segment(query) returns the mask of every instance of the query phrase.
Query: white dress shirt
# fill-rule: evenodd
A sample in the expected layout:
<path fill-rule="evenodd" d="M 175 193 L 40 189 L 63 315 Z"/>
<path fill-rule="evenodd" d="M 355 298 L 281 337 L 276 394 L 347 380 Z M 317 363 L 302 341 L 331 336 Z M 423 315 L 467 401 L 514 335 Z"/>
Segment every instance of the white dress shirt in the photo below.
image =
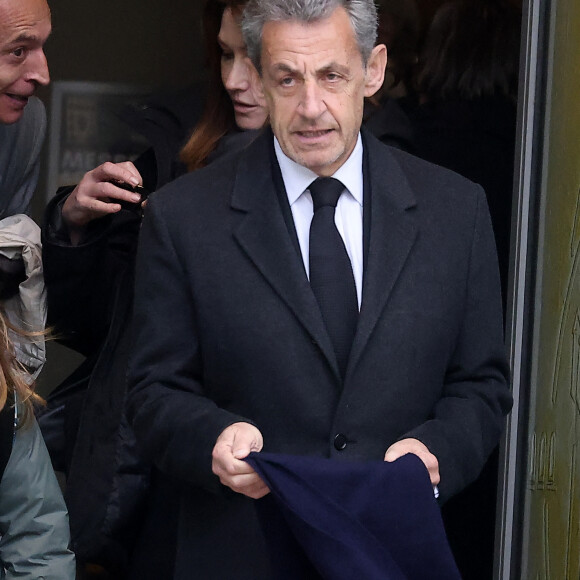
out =
<path fill-rule="evenodd" d="M 362 297 L 363 259 L 363 147 L 360 133 L 354 150 L 346 161 L 332 176 L 342 182 L 346 189 L 340 196 L 335 213 L 335 223 L 345 245 L 351 264 L 355 281 L 359 310 L 361 305 Z M 319 176 L 309 169 L 296 163 L 285 155 L 280 146 L 278 140 L 274 137 L 275 151 L 280 168 L 292 214 L 306 272 L 309 277 L 309 233 L 313 212 L 312 198 L 308 186 Z"/>

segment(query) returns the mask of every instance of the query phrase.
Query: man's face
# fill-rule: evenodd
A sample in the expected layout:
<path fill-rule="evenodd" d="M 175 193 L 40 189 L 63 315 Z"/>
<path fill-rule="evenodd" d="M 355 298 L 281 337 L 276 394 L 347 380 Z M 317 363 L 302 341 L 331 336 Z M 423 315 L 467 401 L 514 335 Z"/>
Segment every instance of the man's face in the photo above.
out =
<path fill-rule="evenodd" d="M 329 18 L 313 23 L 306 23 L 295 21 L 267 22 L 263 30 L 262 53 L 262 82 L 269 110 L 272 128 L 285 154 L 293 160 L 322 176 L 332 175 L 346 160 L 354 149 L 362 121 L 364 98 L 372 95 L 382 84 L 386 62 L 386 49 L 382 45 L 375 48 L 365 70 L 348 15 L 343 8 L 337 8 Z"/>
<path fill-rule="evenodd" d="M 43 51 L 43 47 L 51 31 L 50 10 L 45 0 L 0 0 L 0 123 L 9 124 L 16 122 L 21 118 L 29 97 L 33 95 L 38 86 L 48 84 L 50 79 L 46 58 Z"/>

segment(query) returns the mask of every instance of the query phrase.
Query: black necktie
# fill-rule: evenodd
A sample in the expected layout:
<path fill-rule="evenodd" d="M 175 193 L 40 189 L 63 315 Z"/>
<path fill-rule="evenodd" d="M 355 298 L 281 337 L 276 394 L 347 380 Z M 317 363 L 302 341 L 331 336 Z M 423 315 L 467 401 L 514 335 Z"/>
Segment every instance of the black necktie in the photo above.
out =
<path fill-rule="evenodd" d="M 310 284 L 319 304 L 324 321 L 334 347 L 341 373 L 344 377 L 358 318 L 358 305 L 355 282 L 349 257 L 340 234 L 336 227 L 334 219 L 335 209 L 339 198 L 344 189 L 343 183 L 333 178 L 317 178 L 309 187 L 313 201 L 314 213 L 310 228 L 309 254 L 310 276 Z"/>

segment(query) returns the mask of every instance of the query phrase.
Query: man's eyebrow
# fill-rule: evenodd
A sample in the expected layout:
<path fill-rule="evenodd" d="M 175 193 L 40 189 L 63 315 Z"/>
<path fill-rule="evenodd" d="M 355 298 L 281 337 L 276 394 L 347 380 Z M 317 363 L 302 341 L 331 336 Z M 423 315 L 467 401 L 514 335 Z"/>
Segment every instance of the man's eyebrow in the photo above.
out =
<path fill-rule="evenodd" d="M 24 33 L 19 34 L 16 38 L 12 39 L 8 44 L 12 46 L 24 43 L 29 43 L 33 44 L 42 42 L 41 38 L 35 34 L 32 34 L 24 32 Z"/>
<path fill-rule="evenodd" d="M 20 35 L 11 41 L 11 44 L 16 44 L 24 42 L 33 42 L 38 41 L 38 37 L 36 35 L 24 33 L 21 33 Z"/>
<path fill-rule="evenodd" d="M 332 62 L 325 65 L 316 71 L 317 74 L 326 74 L 330 72 L 338 72 L 342 74 L 348 74 L 349 70 L 348 67 L 345 66 L 336 62 Z M 301 74 L 299 70 L 285 63 L 276 63 L 273 68 L 277 72 L 293 74 Z"/>
<path fill-rule="evenodd" d="M 346 74 L 349 72 L 349 68 L 346 66 L 336 62 L 332 62 L 318 69 L 318 74 L 325 74 L 331 72 L 338 72 L 342 74 Z"/>
<path fill-rule="evenodd" d="M 298 71 L 297 70 L 289 65 L 284 63 L 278 63 L 273 66 L 274 70 L 278 72 L 282 72 L 294 74 Z"/>

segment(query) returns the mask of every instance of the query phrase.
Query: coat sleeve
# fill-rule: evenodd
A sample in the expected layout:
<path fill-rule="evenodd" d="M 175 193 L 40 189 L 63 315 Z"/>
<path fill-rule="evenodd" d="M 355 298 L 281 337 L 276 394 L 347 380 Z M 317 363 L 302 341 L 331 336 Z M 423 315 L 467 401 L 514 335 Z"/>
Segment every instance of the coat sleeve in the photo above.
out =
<path fill-rule="evenodd" d="M 193 483 L 214 491 L 218 490 L 219 479 L 211 472 L 211 454 L 218 436 L 228 425 L 241 421 L 250 421 L 218 407 L 204 392 L 201 348 L 195 314 L 196 297 L 188 283 L 188 275 L 177 251 L 170 219 L 163 215 L 163 205 L 159 203 L 163 191 L 150 198 L 141 233 L 137 258 L 133 323 L 133 344 L 128 373 L 128 417 L 139 443 L 146 454 L 155 462 L 159 469 L 182 481 Z M 182 249 L 192 255 L 196 248 Z"/>
<path fill-rule="evenodd" d="M 71 580 L 75 578 L 75 556 L 68 548 L 70 537 L 67 511 L 45 446 L 37 424 L 33 422 L 30 426 L 16 431 L 12 453 L 0 485 L 0 560 L 6 579 L 18 578 L 24 580 Z"/>
<path fill-rule="evenodd" d="M 44 277 L 47 291 L 48 323 L 56 329 L 56 334 L 60 342 L 86 356 L 90 355 L 100 348 L 107 335 L 120 293 L 130 293 L 132 283 L 123 284 L 123 279 L 132 274 L 140 222 L 140 216 L 126 211 L 91 222 L 86 240 L 78 246 L 71 245 L 61 219 L 62 205 L 72 189 L 68 188 L 59 192 L 46 208 L 42 232 Z M 123 300 L 131 298 L 124 295 Z"/>
<path fill-rule="evenodd" d="M 499 440 L 504 428 L 505 418 L 513 403 L 509 388 L 509 373 L 503 337 L 503 323 L 498 263 L 491 223 L 483 191 L 480 189 L 473 223 L 471 248 L 462 319 L 454 350 L 448 363 L 444 380 L 442 396 L 435 406 L 431 419 L 404 435 L 421 440 L 438 459 L 441 479 L 439 489 L 443 502 L 474 480 Z"/>

